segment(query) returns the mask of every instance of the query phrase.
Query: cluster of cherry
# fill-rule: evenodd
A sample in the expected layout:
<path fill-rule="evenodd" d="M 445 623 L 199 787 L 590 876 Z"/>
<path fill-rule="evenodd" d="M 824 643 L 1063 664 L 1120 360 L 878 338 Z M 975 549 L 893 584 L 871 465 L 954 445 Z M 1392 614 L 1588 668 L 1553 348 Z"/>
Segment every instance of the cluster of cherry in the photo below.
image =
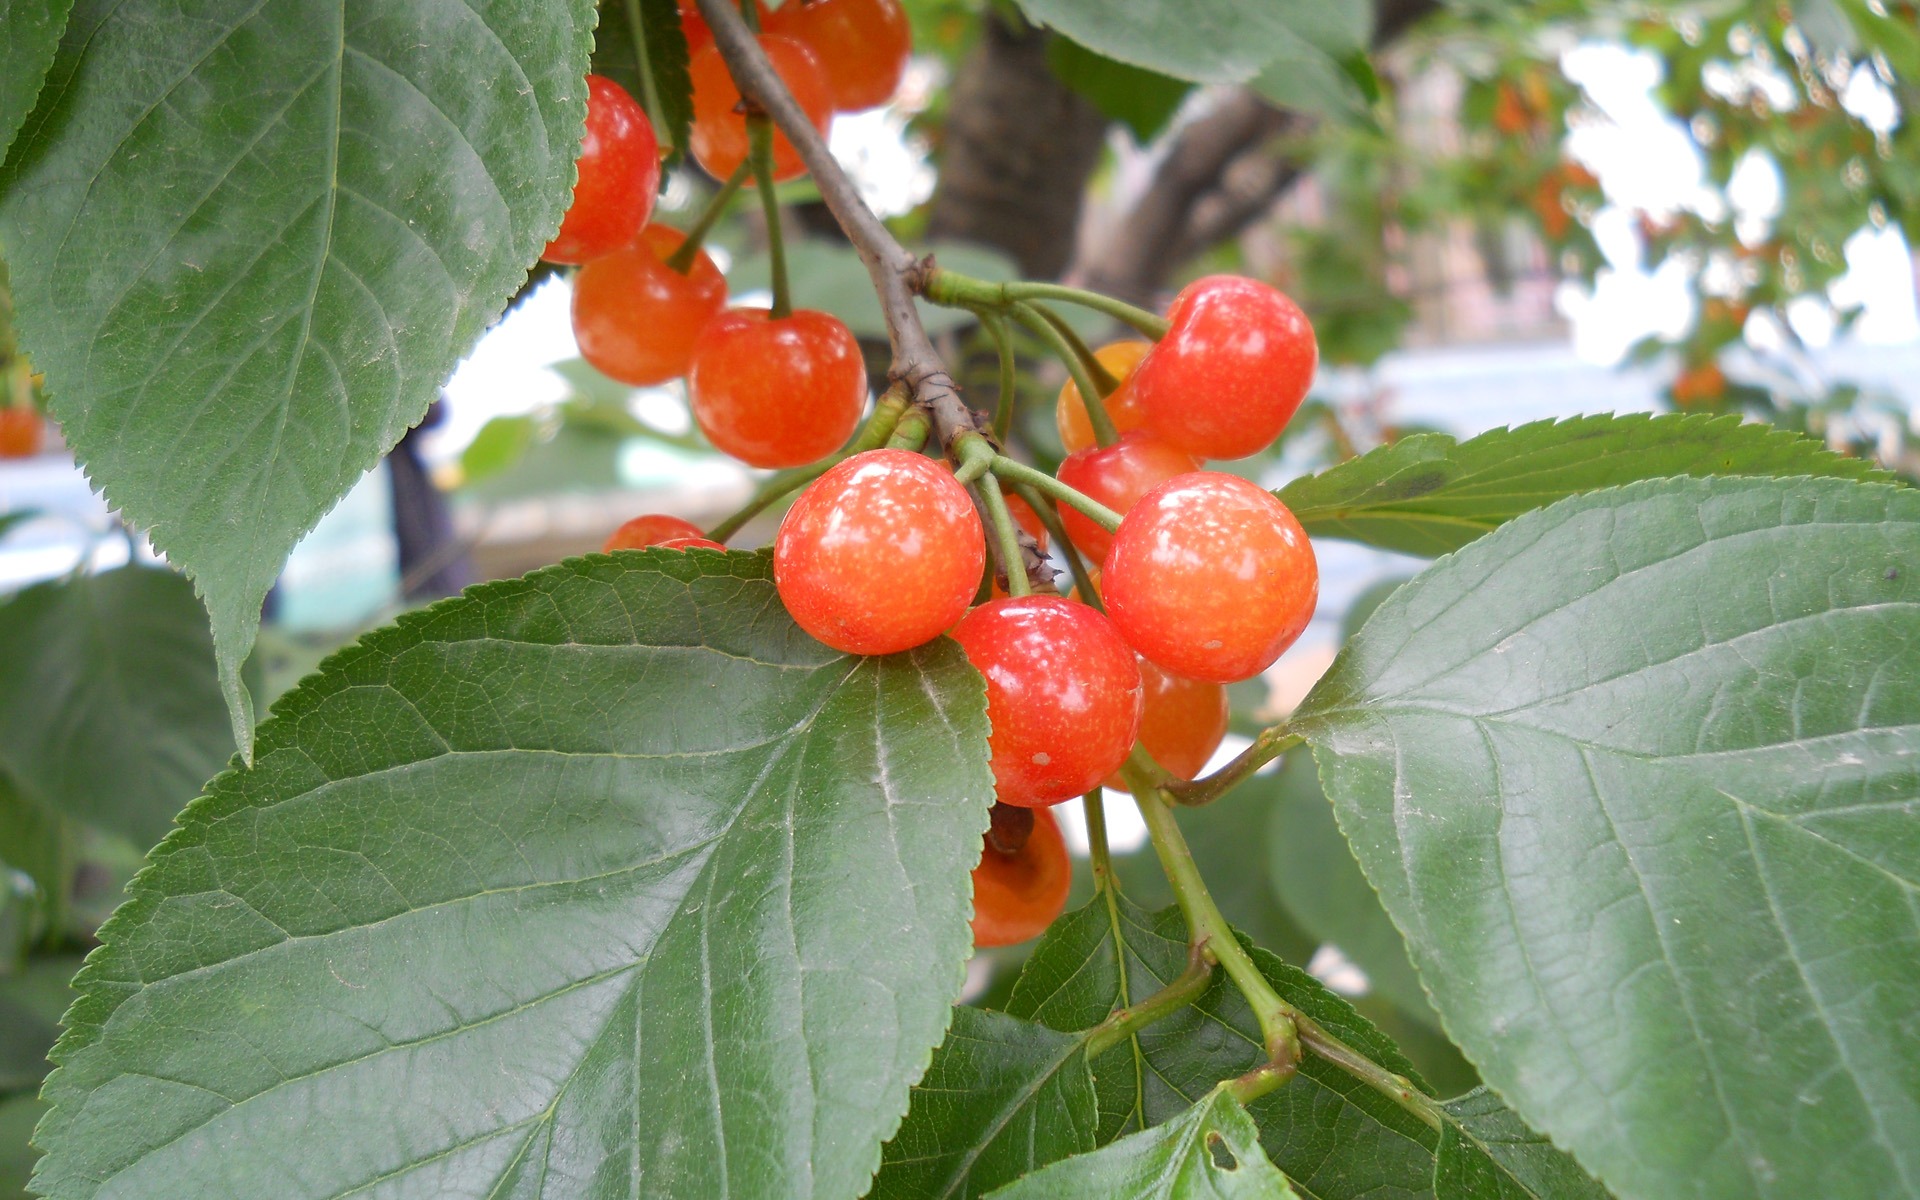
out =
<path fill-rule="evenodd" d="M 727 291 L 722 275 L 695 237 L 649 222 L 660 177 L 660 146 L 644 110 L 617 82 L 592 74 L 584 139 L 572 203 L 544 257 L 551 262 L 582 265 L 574 281 L 572 320 L 582 355 L 604 374 L 639 387 L 687 376 L 691 412 L 716 447 L 756 467 L 783 467 L 813 462 L 841 447 L 857 423 L 867 395 L 865 367 L 855 338 L 837 318 L 812 310 L 724 309 Z M 777 10 L 759 12 L 761 47 L 809 118 L 824 132 L 835 112 L 868 108 L 887 100 L 898 87 L 911 48 L 909 27 L 897 0 L 790 0 Z M 704 21 L 687 0 L 680 12 L 691 55 L 694 114 L 688 149 L 704 170 L 736 187 L 748 169 L 753 139 L 742 100 Z M 770 176 L 775 182 L 798 178 L 806 171 L 789 140 L 769 128 Z"/>

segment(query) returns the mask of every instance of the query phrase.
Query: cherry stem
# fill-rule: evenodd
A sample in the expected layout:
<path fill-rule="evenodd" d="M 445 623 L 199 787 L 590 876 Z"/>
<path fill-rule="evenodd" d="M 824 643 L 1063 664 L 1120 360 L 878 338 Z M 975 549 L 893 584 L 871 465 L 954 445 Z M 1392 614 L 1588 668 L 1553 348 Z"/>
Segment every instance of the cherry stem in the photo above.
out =
<path fill-rule="evenodd" d="M 973 307 L 977 305 L 1003 309 L 1014 302 L 1025 300 L 1052 300 L 1071 303 L 1100 312 L 1134 328 L 1156 342 L 1168 332 L 1169 324 L 1164 318 L 1118 299 L 1089 291 L 1058 284 L 1023 281 L 993 283 L 936 267 L 925 273 L 921 291 L 934 303 L 952 307 Z"/>
<path fill-rule="evenodd" d="M 821 198 L 863 260 L 880 301 L 892 349 L 891 377 L 906 384 L 912 395 L 927 411 L 944 450 L 962 433 L 978 428 L 977 417 L 961 398 L 915 307 L 914 294 L 928 268 L 898 241 L 862 199 L 857 188 L 836 161 L 822 136 L 788 90 L 730 0 L 697 0 L 714 36 L 715 44 L 741 92 L 759 106 L 791 143 L 818 187 Z"/>
<path fill-rule="evenodd" d="M 722 182 L 694 223 L 686 230 L 683 243 L 665 260 L 665 265 L 684 276 L 690 271 L 706 237 L 745 182 L 751 171 L 750 163 L 743 162 L 728 179 Z"/>
<path fill-rule="evenodd" d="M 641 101 L 647 113 L 652 127 L 662 144 L 663 155 L 672 153 L 675 147 L 671 140 L 673 131 L 665 116 L 664 108 L 653 72 L 647 46 L 644 22 L 639 0 L 624 0 L 623 4 L 636 68 L 642 87 Z"/>
<path fill-rule="evenodd" d="M 1131 761 L 1121 769 L 1149 831 L 1150 838 L 1195 942 L 1204 942 L 1207 954 L 1222 966 L 1245 997 L 1259 1024 L 1265 1047 L 1273 1063 L 1289 1067 L 1298 1062 L 1301 1053 L 1300 1014 L 1272 988 L 1239 942 L 1208 890 L 1170 807 L 1148 774 Z"/>
<path fill-rule="evenodd" d="M 1119 386 L 1119 381 L 1067 321 L 1053 308 L 1042 302 L 1023 302 L 1041 314 L 1068 343 L 1091 377 L 1100 396 L 1104 398 L 1111 395 Z"/>
<path fill-rule="evenodd" d="M 1104 611 L 1097 589 L 1077 549 L 1068 537 L 1052 500 L 1025 484 L 1014 483 L 1015 490 L 1033 509 L 1055 545 L 1059 548 L 1075 581 L 1081 600 L 1098 610 Z"/>
<path fill-rule="evenodd" d="M 1003 480 L 1025 485 L 1074 508 L 1109 532 L 1117 531 L 1121 515 L 1045 473 L 1003 455 L 996 455 L 991 464 L 991 471 Z"/>
<path fill-rule="evenodd" d="M 768 479 L 742 508 L 712 527 L 706 535 L 712 540 L 724 543 L 750 520 L 784 497 L 817 478 L 833 466 L 851 456 L 886 445 L 909 410 L 908 400 L 901 389 L 891 388 L 881 397 L 867 421 L 845 448 L 819 462 L 777 473 Z"/>
<path fill-rule="evenodd" d="M 921 410 L 913 410 L 904 415 L 885 446 L 890 449 L 902 449 L 917 452 L 924 447 L 931 432 L 930 420 Z"/>
<path fill-rule="evenodd" d="M 1118 440 L 1118 433 L 1105 409 L 1101 392 L 1087 366 L 1074 347 L 1037 307 L 1023 302 L 1011 304 L 1008 311 L 1014 318 L 1045 341 L 1066 367 L 1080 393 L 1086 415 L 1099 445 L 1108 446 Z"/>
<path fill-rule="evenodd" d="M 1008 595 L 1023 598 L 1031 594 L 1031 586 L 1018 536 L 1017 528 L 1007 505 L 998 480 L 989 472 L 983 470 L 975 482 L 994 531 L 997 556 L 1006 579 Z"/>
<path fill-rule="evenodd" d="M 1388 1098 L 1438 1132 L 1452 1117 L 1443 1107 L 1412 1084 L 1410 1080 L 1379 1065 L 1303 1014 L 1296 1014 L 1302 1044 L 1307 1051 L 1339 1067 L 1355 1078 Z"/>
<path fill-rule="evenodd" d="M 771 267 L 772 300 L 769 319 L 780 320 L 792 315 L 791 298 L 780 208 L 776 194 L 772 166 L 772 126 L 764 114 L 750 113 L 746 118 L 750 147 L 750 158 L 764 214 Z"/>
<path fill-rule="evenodd" d="M 1187 965 L 1182 972 L 1157 991 L 1135 1004 L 1116 1010 L 1086 1034 L 1084 1045 L 1085 1057 L 1091 1060 L 1125 1042 L 1140 1030 L 1190 1005 L 1204 993 L 1211 982 L 1213 966 L 1202 943 L 1196 942 L 1191 946 Z"/>
<path fill-rule="evenodd" d="M 1083 809 L 1089 844 L 1090 867 L 1096 891 L 1104 892 L 1115 886 L 1101 788 L 1096 788 L 1082 796 Z"/>
<path fill-rule="evenodd" d="M 1010 434 L 1016 399 L 1017 366 L 1006 321 L 997 313 L 983 309 L 977 315 L 993 342 L 998 356 L 999 382 L 999 395 L 993 418 L 992 430 L 995 443 L 1005 444 Z"/>
<path fill-rule="evenodd" d="M 1300 736 L 1288 732 L 1283 724 L 1264 729 L 1245 750 L 1212 774 L 1190 782 L 1174 781 L 1163 785 L 1170 798 L 1182 806 L 1200 806 L 1214 801 L 1284 752 L 1301 744 L 1303 740 Z"/>

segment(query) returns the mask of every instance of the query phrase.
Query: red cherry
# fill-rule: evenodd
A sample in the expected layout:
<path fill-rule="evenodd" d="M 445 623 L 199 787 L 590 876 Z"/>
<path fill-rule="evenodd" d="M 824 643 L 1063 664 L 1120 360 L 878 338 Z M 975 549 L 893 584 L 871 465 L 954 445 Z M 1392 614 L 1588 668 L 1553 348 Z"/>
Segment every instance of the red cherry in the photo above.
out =
<path fill-rule="evenodd" d="M 1124 516 L 1139 498 L 1169 478 L 1199 470 L 1200 462 L 1147 432 L 1130 433 L 1110 447 L 1085 449 L 1068 456 L 1055 474 L 1060 481 Z M 1061 505 L 1061 517 L 1066 533 L 1076 546 L 1096 563 L 1105 559 L 1113 535 L 1070 506 Z"/>
<path fill-rule="evenodd" d="M 693 57 L 689 69 L 693 90 L 693 123 L 689 137 L 690 149 L 699 165 L 718 180 L 727 178 L 748 158 L 749 141 L 744 114 L 737 110 L 742 99 L 716 47 L 710 44 Z M 825 135 L 833 110 L 826 77 L 810 49 L 792 38 L 763 33 L 758 40 L 776 71 L 812 124 Z M 776 131 L 771 142 L 775 179 L 782 182 L 804 176 L 805 165 L 787 138 Z"/>
<path fill-rule="evenodd" d="M 856 111 L 884 104 L 895 94 L 903 76 L 911 48 L 911 32 L 907 17 L 898 0 L 788 0 L 767 19 L 767 32 L 786 35 L 808 46 L 817 57 L 826 76 L 835 111 Z"/>
<path fill-rule="evenodd" d="M 1138 742 L 1160 767 L 1183 781 L 1194 779 L 1222 743 L 1230 718 L 1228 697 L 1223 684 L 1189 679 L 1168 672 L 1143 657 L 1139 661 L 1145 699 Z M 1115 774 L 1105 784 L 1125 791 L 1125 783 Z"/>
<path fill-rule="evenodd" d="M 731 309 L 710 321 L 694 346 L 689 381 L 689 404 L 698 425 L 717 448 L 751 465 L 766 468 L 797 466 L 817 461 L 843 446 L 857 425 L 867 397 L 865 364 L 856 339 L 839 319 L 813 310 L 794 310 L 788 317 L 774 319 L 766 309 Z"/>
<path fill-rule="evenodd" d="M 1114 391 L 1104 399 L 1104 407 L 1117 432 L 1123 435 L 1142 426 L 1144 418 L 1130 378 L 1152 347 L 1152 343 L 1138 340 L 1124 340 L 1103 345 L 1094 352 L 1096 358 L 1119 382 Z M 1077 385 L 1071 378 L 1062 387 L 1056 405 L 1056 424 L 1064 449 L 1069 453 L 1096 446 L 1096 439 Z"/>
<path fill-rule="evenodd" d="M 778 592 L 796 623 L 815 638 L 842 652 L 867 655 L 893 653 L 922 644 L 954 625 L 975 594 L 985 563 L 984 535 L 971 499 L 945 466 L 908 450 L 883 449 L 860 453 L 832 467 L 800 495 L 783 520 L 775 541 L 773 568 Z"/>
<path fill-rule="evenodd" d="M 577 162 L 577 176 L 570 205 L 554 238 L 541 256 L 552 263 L 582 264 L 625 246 L 638 235 L 652 213 L 660 179 L 660 158 L 657 137 L 643 108 L 618 84 L 598 74 L 589 74 L 585 135 Z"/>
<path fill-rule="evenodd" d="M 30 406 L 0 405 L 0 458 L 21 458 L 34 456 L 42 450 L 45 436 L 45 422 L 37 410 Z"/>
<path fill-rule="evenodd" d="M 696 547 L 723 551 L 727 548 L 722 544 L 702 536 L 670 538 L 657 544 L 657 548 L 663 549 L 684 550 Z"/>
<path fill-rule="evenodd" d="M 975 945 L 980 948 L 1017 944 L 1040 935 L 1064 909 L 1071 880 L 1071 864 L 1055 818 L 1045 810 L 1022 810 L 1032 816 L 1032 828 L 1019 848 L 1010 852 L 1000 849 L 991 835 L 983 839 L 982 858 L 972 873 L 974 915 L 971 922 Z"/>
<path fill-rule="evenodd" d="M 713 44 L 713 32 L 693 0 L 679 0 L 678 10 L 690 57 L 705 47 Z M 754 6 L 757 11 L 760 27 L 765 28 L 771 16 L 762 0 L 754 0 Z"/>
<path fill-rule="evenodd" d="M 1037 807 L 1065 801 L 1098 787 L 1128 756 L 1141 720 L 1142 690 L 1136 659 L 1110 621 L 1095 609 L 1055 596 L 1038 595 L 992 600 L 970 611 L 951 632 L 986 681 L 992 767 L 1000 803 Z"/>
<path fill-rule="evenodd" d="M 698 333 L 722 310 L 726 296 L 726 282 L 712 260 L 702 249 L 684 275 L 665 264 L 685 240 L 683 233 L 665 226 L 649 225 L 631 245 L 584 265 L 575 277 L 572 304 L 572 325 L 583 357 L 600 371 L 619 381 L 637 386 L 656 385 L 687 374 Z"/>
<path fill-rule="evenodd" d="M 638 549 L 661 544 L 673 539 L 704 538 L 704 532 L 697 526 L 678 517 L 662 514 L 644 514 L 629 520 L 616 529 L 603 544 L 602 551 L 607 552 L 623 549 Z"/>
<path fill-rule="evenodd" d="M 1276 497 L 1244 479 L 1216 472 L 1197 472 L 1172 479 L 1146 494 L 1124 518 L 1103 567 L 1102 589 L 1109 616 L 1135 650 L 1166 670 L 1194 679 L 1224 683 L 1251 677 L 1268 667 L 1305 629 L 1317 600 L 1318 569 L 1310 541 L 1293 515 Z"/>
<path fill-rule="evenodd" d="M 1004 495 L 1011 516 L 1016 524 L 1034 538 L 1039 547 L 1044 550 L 1048 543 L 1048 534 L 1036 511 L 1020 496 L 1007 491 Z"/>
<path fill-rule="evenodd" d="M 1232 459 L 1254 454 L 1271 444 L 1298 408 L 1311 383 L 1317 361 L 1317 345 L 1311 324 L 1295 303 L 1279 291 L 1251 279 L 1225 275 L 1201 278 L 1181 291 L 1168 311 L 1170 331 L 1143 361 L 1131 380 L 1148 427 L 1189 454 L 1208 459 Z"/>

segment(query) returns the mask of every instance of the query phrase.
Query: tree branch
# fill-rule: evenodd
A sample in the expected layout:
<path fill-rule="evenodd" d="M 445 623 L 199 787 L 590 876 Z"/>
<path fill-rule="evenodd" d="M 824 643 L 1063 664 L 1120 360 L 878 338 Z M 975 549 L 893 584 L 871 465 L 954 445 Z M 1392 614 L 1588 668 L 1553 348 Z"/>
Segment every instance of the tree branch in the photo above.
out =
<path fill-rule="evenodd" d="M 896 239 L 867 205 L 832 155 L 826 143 L 788 91 L 730 0 L 697 0 L 720 53 L 743 96 L 763 110 L 795 148 L 816 183 L 823 200 L 865 264 L 881 304 L 892 354 L 890 378 L 907 386 L 915 400 L 929 411 L 942 447 L 948 449 L 961 434 L 986 430 L 987 422 L 964 403 L 920 319 L 913 299 L 923 264 Z"/>

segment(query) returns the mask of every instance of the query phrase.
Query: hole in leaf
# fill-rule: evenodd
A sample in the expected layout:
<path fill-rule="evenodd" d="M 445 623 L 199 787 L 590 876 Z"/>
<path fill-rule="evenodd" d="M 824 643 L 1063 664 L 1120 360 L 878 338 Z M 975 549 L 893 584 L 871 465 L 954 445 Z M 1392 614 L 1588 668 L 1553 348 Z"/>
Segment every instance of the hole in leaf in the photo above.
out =
<path fill-rule="evenodd" d="M 1222 1171 L 1236 1171 L 1239 1165 L 1236 1157 L 1226 1143 L 1218 1131 L 1207 1134 L 1207 1149 L 1215 1167 Z"/>

